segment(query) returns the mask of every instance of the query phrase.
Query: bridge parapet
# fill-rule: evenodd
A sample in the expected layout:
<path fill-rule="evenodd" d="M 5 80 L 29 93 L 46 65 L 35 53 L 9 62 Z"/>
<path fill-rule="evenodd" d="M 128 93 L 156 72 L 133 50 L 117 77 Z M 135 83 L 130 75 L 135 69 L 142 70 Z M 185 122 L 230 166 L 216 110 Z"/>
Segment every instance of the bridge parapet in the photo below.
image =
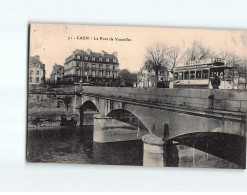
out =
<path fill-rule="evenodd" d="M 139 88 L 112 87 L 105 87 L 87 86 L 83 86 L 83 93 L 90 94 L 107 96 L 112 97 L 125 98 L 135 100 L 154 102 L 161 103 L 177 105 L 193 107 L 197 108 L 210 109 L 214 109 L 227 111 L 246 112 L 247 110 L 247 90 L 224 90 L 202 89 L 171 89 Z"/>

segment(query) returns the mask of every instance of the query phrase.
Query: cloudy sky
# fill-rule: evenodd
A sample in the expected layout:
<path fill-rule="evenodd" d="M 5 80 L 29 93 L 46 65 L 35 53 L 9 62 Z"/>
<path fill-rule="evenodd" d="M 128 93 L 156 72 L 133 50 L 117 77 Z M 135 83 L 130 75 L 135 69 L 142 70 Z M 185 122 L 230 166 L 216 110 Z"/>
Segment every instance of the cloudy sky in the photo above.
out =
<path fill-rule="evenodd" d="M 233 30 L 219 30 L 172 28 L 137 27 L 119 26 L 99 26 L 77 25 L 49 24 L 31 24 L 30 29 L 30 56 L 39 55 L 42 62 L 46 65 L 47 77 L 49 77 L 54 63 L 63 65 L 66 58 L 72 54 L 73 50 L 78 49 L 91 49 L 92 51 L 99 52 L 103 50 L 110 53 L 117 51 L 120 65 L 120 69 L 128 68 L 131 71 L 138 71 L 143 64 L 146 48 L 151 45 L 158 42 L 165 43 L 170 47 L 177 46 L 184 50 L 190 46 L 194 40 L 199 41 L 204 45 L 211 48 L 217 52 L 224 50 L 234 51 L 238 55 L 242 57 L 247 56 L 247 31 Z M 117 41 L 116 39 L 130 39 L 132 41 Z"/>

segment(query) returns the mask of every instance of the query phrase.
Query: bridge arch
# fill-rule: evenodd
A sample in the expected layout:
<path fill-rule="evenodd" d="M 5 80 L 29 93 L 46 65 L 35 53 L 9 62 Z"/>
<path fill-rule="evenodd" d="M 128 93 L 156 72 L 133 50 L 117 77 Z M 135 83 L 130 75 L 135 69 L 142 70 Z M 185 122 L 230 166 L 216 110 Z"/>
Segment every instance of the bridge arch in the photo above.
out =
<path fill-rule="evenodd" d="M 96 104 L 92 101 L 90 100 L 88 100 L 84 102 L 80 108 L 80 109 L 84 109 L 84 110 L 88 109 L 93 110 L 99 112 L 99 111 Z"/>
<path fill-rule="evenodd" d="M 93 101 L 88 99 L 89 100 L 85 100 L 79 108 L 79 114 L 80 126 L 83 126 L 84 120 L 84 112 L 88 110 L 91 110 L 99 113 L 98 105 Z"/>
<path fill-rule="evenodd" d="M 111 111 L 107 114 L 107 116 L 115 119 L 120 121 L 131 125 L 143 131 L 150 132 L 147 127 L 143 124 L 142 120 L 135 115 L 135 114 L 130 111 L 126 109 L 115 109 Z"/>
<path fill-rule="evenodd" d="M 246 168 L 246 141 L 245 137 L 239 135 L 231 134 L 223 132 L 195 132 L 193 133 L 188 133 L 179 135 L 171 138 L 167 140 L 167 144 L 171 145 L 175 144 L 188 146 L 208 153 L 226 160 L 236 164 L 242 168 Z"/>

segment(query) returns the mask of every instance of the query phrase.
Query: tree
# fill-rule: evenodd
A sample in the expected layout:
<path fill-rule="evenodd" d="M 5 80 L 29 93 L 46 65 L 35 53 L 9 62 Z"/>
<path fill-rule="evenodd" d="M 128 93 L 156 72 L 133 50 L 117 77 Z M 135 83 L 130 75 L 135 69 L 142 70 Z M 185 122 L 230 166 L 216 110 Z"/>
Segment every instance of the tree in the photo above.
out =
<path fill-rule="evenodd" d="M 168 56 L 169 56 L 168 61 L 169 67 L 172 72 L 173 70 L 176 66 L 178 63 L 182 61 L 185 55 L 185 53 L 182 53 L 179 47 L 174 47 L 176 48 L 173 48 L 169 51 Z"/>
<path fill-rule="evenodd" d="M 168 59 L 169 57 L 168 52 L 167 50 L 169 49 L 166 44 L 158 43 L 155 44 L 147 48 L 146 55 L 146 61 L 151 61 L 152 67 L 154 69 L 155 73 L 155 88 L 157 88 L 158 78 L 158 72 L 161 68 L 161 66 L 166 67 L 167 70 L 169 65 L 168 63 Z"/>
<path fill-rule="evenodd" d="M 233 52 L 228 50 L 221 50 L 217 56 L 218 57 L 223 58 L 225 61 L 225 65 L 231 67 L 233 67 L 233 71 L 227 70 L 229 71 L 225 72 L 225 79 L 234 81 L 233 82 L 233 85 L 240 82 L 239 81 L 241 76 L 244 71 L 243 59 L 242 59 Z M 234 80 L 237 79 L 237 81 Z"/>
<path fill-rule="evenodd" d="M 142 71 L 141 69 L 141 71 L 137 73 L 136 78 L 136 87 L 138 87 L 138 86 L 141 81 L 143 81 L 144 77 L 144 75 Z"/>
<path fill-rule="evenodd" d="M 189 48 L 185 51 L 184 60 L 186 62 L 198 60 L 200 60 L 213 57 L 215 56 L 215 52 L 213 51 L 208 47 L 204 47 L 200 42 L 196 41 L 195 40 L 192 44 L 191 48 Z"/>
<path fill-rule="evenodd" d="M 119 76 L 121 83 L 121 85 L 123 85 L 127 87 L 133 87 L 133 85 L 135 78 L 134 79 L 135 75 L 130 73 L 127 69 L 124 69 L 119 71 Z"/>

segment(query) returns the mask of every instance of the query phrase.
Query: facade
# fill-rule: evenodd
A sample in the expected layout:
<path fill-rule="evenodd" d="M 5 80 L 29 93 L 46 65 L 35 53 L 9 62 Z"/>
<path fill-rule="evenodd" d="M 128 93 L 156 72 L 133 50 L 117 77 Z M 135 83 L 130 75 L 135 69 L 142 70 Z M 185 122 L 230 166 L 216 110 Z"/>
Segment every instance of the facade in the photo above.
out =
<path fill-rule="evenodd" d="M 144 88 L 154 87 L 155 85 L 155 70 L 154 68 L 151 60 L 149 60 L 145 62 L 145 63 L 142 67 L 140 71 L 137 75 L 137 87 Z M 160 70 L 158 72 L 158 81 L 164 80 L 168 80 L 168 72 L 167 70 L 163 65 Z"/>
<path fill-rule="evenodd" d="M 60 65 L 59 65 L 55 63 L 53 66 L 53 69 L 50 75 L 50 77 L 49 81 L 53 83 L 58 83 L 62 81 L 63 80 L 64 70 L 64 66 Z"/>
<path fill-rule="evenodd" d="M 36 85 L 41 84 L 45 82 L 45 72 L 46 74 L 45 68 L 45 64 L 43 64 L 40 60 L 40 56 L 36 55 L 37 56 L 30 56 L 29 61 L 29 84 L 34 84 Z"/>
<path fill-rule="evenodd" d="M 81 50 L 75 50 L 72 55 L 65 59 L 64 70 L 64 81 L 71 82 L 76 82 L 81 81 L 81 77 L 83 80 L 83 82 L 94 83 L 110 83 L 118 79 L 119 69 L 119 65 L 118 61 L 117 52 L 111 53 L 113 54 L 108 54 L 107 52 L 103 51 L 100 53 L 93 52 L 89 49 L 85 50 L 87 51 Z"/>

